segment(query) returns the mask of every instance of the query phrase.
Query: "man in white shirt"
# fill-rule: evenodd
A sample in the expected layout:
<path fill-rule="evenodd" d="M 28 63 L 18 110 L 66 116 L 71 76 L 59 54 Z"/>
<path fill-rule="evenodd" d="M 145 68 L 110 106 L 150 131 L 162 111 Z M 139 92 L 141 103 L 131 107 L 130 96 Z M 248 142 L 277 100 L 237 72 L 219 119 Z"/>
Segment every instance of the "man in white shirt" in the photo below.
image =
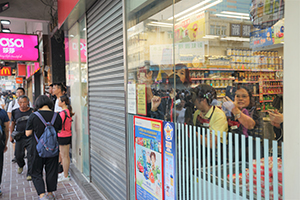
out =
<path fill-rule="evenodd" d="M 14 100 L 9 103 L 8 107 L 7 112 L 9 119 L 11 119 L 11 114 L 12 110 L 16 109 L 20 107 L 18 103 L 18 98 L 23 95 L 25 95 L 25 91 L 24 88 L 21 87 L 17 88 L 16 93 L 16 95 L 17 99 Z M 29 106 L 32 107 L 31 101 L 30 103 L 29 101 Z"/>
<path fill-rule="evenodd" d="M 53 93 L 57 98 L 55 102 L 54 108 L 54 112 L 61 112 L 63 109 L 62 108 L 58 106 L 58 102 L 61 96 L 63 96 L 65 94 L 66 90 L 65 86 L 61 83 L 54 83 L 53 86 Z"/>

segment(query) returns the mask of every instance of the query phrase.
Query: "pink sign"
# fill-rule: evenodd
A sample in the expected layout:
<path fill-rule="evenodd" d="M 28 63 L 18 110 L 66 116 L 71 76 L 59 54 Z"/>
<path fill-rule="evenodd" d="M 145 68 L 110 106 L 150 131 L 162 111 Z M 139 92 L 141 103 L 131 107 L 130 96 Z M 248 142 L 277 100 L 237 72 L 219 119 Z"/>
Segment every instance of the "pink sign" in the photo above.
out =
<path fill-rule="evenodd" d="M 65 60 L 68 61 L 79 62 L 78 57 L 79 57 L 78 54 L 78 41 L 74 39 L 69 41 L 69 39 L 67 38 L 65 38 Z M 86 63 L 87 58 L 87 54 L 86 41 L 85 39 L 80 39 L 80 51 L 81 63 Z"/>
<path fill-rule="evenodd" d="M 0 60 L 6 60 L 27 61 L 38 61 L 39 56 L 38 45 L 38 36 L 36 35 L 13 34 L 8 33 L 0 33 Z"/>

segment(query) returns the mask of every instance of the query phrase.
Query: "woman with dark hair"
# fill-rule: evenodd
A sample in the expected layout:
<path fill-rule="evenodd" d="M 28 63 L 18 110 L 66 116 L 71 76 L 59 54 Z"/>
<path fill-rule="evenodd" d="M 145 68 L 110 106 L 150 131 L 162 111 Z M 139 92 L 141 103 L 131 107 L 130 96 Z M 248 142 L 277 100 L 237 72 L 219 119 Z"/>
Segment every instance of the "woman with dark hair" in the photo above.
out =
<path fill-rule="evenodd" d="M 231 132 L 239 133 L 245 135 L 246 138 L 250 135 L 254 136 L 255 127 L 257 127 L 259 123 L 259 115 L 257 111 L 255 106 L 255 102 L 252 96 L 252 93 L 249 87 L 241 85 L 238 85 L 235 94 L 234 102 L 228 97 L 226 96 L 223 100 L 223 106 L 227 109 L 232 113 L 231 120 L 240 123 L 234 126 L 238 129 L 236 130 L 231 127 Z"/>
<path fill-rule="evenodd" d="M 34 138 L 32 141 L 33 148 L 32 155 L 32 166 L 30 174 L 31 174 L 33 183 L 38 194 L 40 199 L 55 199 L 53 193 L 57 188 L 58 164 L 58 156 L 47 158 L 41 158 L 38 153 L 36 149 L 37 142 Z M 45 95 L 41 95 L 36 99 L 35 104 L 35 108 L 40 115 L 44 118 L 46 122 L 51 122 L 55 113 L 50 109 L 54 106 L 52 100 Z M 29 118 L 27 122 L 26 129 L 26 136 L 28 137 L 34 133 L 38 140 L 41 137 L 44 131 L 45 127 L 44 123 L 42 122 L 36 114 L 32 113 Z M 57 133 L 62 129 L 62 122 L 61 118 L 58 114 L 53 124 L 53 126 Z M 45 165 L 46 177 L 46 181 L 48 194 L 45 196 L 45 184 L 43 178 L 43 171 Z"/>
<path fill-rule="evenodd" d="M 58 135 L 58 140 L 60 152 L 60 162 L 62 163 L 63 169 L 63 173 L 59 174 L 58 182 L 64 181 L 68 181 L 71 179 L 70 178 L 68 174 L 70 163 L 69 151 L 71 142 L 72 142 L 72 133 L 71 129 L 72 123 L 72 117 L 75 113 L 72 113 L 72 107 L 71 107 L 69 98 L 64 95 L 59 98 L 58 105 L 64 110 L 59 113 L 61 118 L 62 118 L 63 123 L 62 124 L 62 130 Z"/>
<path fill-rule="evenodd" d="M 254 98 L 253 100 L 252 93 L 250 88 L 244 85 L 238 85 L 235 95 L 234 102 L 228 97 L 223 98 L 223 106 L 231 112 L 231 116 L 228 121 L 230 128 L 230 132 L 245 136 L 246 160 L 248 160 L 248 136 L 258 136 L 260 119 L 259 114 L 256 108 Z M 241 137 L 239 137 L 239 161 L 242 158 L 241 153 L 242 149 L 241 144 Z M 253 153 L 255 159 L 255 150 Z M 234 138 L 233 143 L 234 145 Z"/>

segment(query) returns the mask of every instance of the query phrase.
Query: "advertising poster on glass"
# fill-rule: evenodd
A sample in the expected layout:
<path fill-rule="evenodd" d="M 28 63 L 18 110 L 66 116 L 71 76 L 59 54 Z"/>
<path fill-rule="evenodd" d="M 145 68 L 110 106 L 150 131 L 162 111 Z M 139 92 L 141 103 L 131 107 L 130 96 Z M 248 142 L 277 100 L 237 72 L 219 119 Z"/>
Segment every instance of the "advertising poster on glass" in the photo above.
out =
<path fill-rule="evenodd" d="M 163 147 L 163 137 L 162 133 L 163 123 L 161 120 L 152 119 L 143 117 L 135 116 L 134 119 L 134 140 L 135 138 L 134 146 L 135 186 L 136 200 L 159 200 L 163 199 L 164 195 L 163 184 L 164 186 L 163 171 L 163 157 L 162 153 Z"/>
<path fill-rule="evenodd" d="M 164 122 L 163 124 L 164 150 L 164 189 L 165 193 L 164 198 L 166 200 L 172 200 L 176 199 L 176 159 L 175 138 L 175 130 L 174 123 L 168 122 Z"/>

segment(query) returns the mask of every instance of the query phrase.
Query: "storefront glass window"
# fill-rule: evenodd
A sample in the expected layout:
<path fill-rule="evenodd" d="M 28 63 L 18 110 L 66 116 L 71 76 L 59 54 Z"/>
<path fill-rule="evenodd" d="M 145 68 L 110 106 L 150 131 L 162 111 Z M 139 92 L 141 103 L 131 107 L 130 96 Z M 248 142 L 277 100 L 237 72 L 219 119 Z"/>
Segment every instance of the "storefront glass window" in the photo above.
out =
<path fill-rule="evenodd" d="M 90 177 L 89 164 L 89 146 L 88 123 L 88 111 L 87 83 L 86 42 L 86 21 L 85 17 L 78 22 L 69 30 L 65 39 L 66 53 L 66 62 L 67 82 L 67 86 L 70 87 L 70 96 L 72 104 L 73 112 L 76 114 L 73 116 L 72 131 L 72 157 L 77 168 L 81 170 L 86 177 Z"/>
<path fill-rule="evenodd" d="M 253 143 L 267 139 L 279 141 L 278 156 L 281 157 L 280 145 L 283 140 L 280 124 L 273 120 L 283 112 L 283 74 L 284 22 L 284 1 L 279 0 L 256 4 L 249 0 L 238 0 L 234 1 L 220 0 L 196 0 L 166 1 L 143 1 L 138 3 L 133 0 L 126 0 L 127 15 L 127 34 L 128 100 L 128 114 L 138 115 L 210 129 L 209 133 L 216 136 L 218 131 L 226 134 L 221 145 L 234 146 L 226 144 L 230 132 L 240 136 L 253 137 Z M 255 153 L 250 153 L 253 159 L 262 156 Z M 262 145 L 260 150 L 266 149 L 270 147 Z"/>

